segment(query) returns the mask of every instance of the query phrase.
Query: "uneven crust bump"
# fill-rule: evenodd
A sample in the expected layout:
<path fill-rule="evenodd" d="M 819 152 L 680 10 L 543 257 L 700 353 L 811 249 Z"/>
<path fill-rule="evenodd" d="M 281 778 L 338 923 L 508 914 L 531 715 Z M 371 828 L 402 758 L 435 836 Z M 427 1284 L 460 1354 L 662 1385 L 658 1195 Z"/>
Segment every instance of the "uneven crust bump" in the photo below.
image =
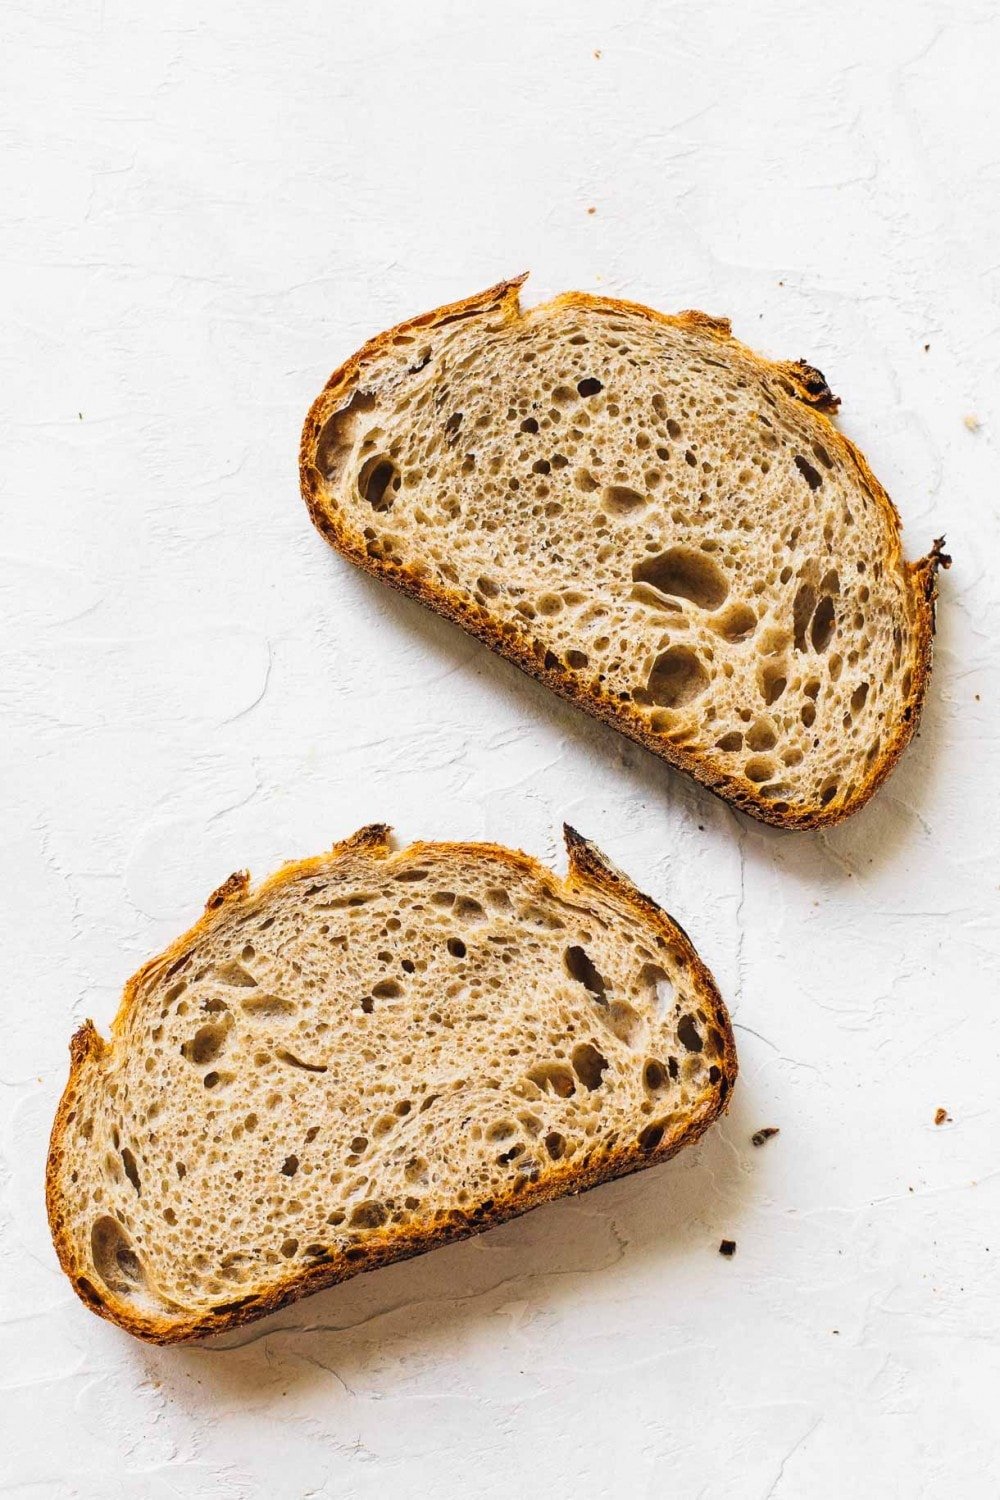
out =
<path fill-rule="evenodd" d="M 567 827 L 569 872 L 563 881 L 523 854 L 493 845 L 419 843 L 393 855 L 386 825 L 375 823 L 334 846 L 330 854 L 284 867 L 255 891 L 239 876 L 227 899 L 211 904 L 194 927 L 129 981 L 107 1043 L 88 1021 L 72 1039 L 70 1076 L 53 1127 L 46 1178 L 48 1216 L 60 1262 L 85 1305 L 141 1338 L 166 1345 L 234 1327 L 349 1276 L 478 1232 L 547 1201 L 666 1159 L 700 1136 L 727 1105 L 738 1067 L 731 1027 L 714 982 L 683 931 L 586 840 Z M 482 1025 L 498 1004 L 476 1002 L 476 981 L 514 932 L 539 950 L 531 971 L 551 986 L 544 953 L 564 953 L 546 1024 L 569 1005 L 567 1057 L 533 1067 L 511 1093 L 498 1074 L 474 1109 L 460 1092 L 454 1107 L 474 1118 L 434 1127 L 455 1158 L 481 1118 L 501 1164 L 497 1183 L 466 1198 L 450 1189 L 441 1205 L 390 1217 L 388 1204 L 352 1200 L 356 1230 L 310 1228 L 315 1244 L 289 1240 L 280 1267 L 240 1269 L 239 1234 L 246 1226 L 257 1256 L 292 1232 L 254 1220 L 257 1197 L 280 1203 L 297 1192 L 304 1223 L 316 1174 L 334 1167 L 336 1176 L 382 1130 L 389 1147 L 425 1116 L 406 1100 L 362 1127 L 364 1101 L 377 1095 L 368 1081 L 352 1118 L 330 1111 L 326 1086 L 331 1057 L 340 1070 L 368 1024 L 366 1003 L 337 1019 L 334 997 L 300 1027 L 290 1014 L 315 992 L 307 958 L 317 940 L 339 947 L 345 923 L 354 949 L 368 933 L 387 975 L 367 991 L 385 1011 L 381 1041 L 370 1055 L 392 1062 L 392 1007 L 403 1004 L 412 962 L 398 963 L 420 922 L 430 922 L 430 947 L 412 956 L 432 962 L 430 988 L 441 1010 L 456 983 L 454 1020 Z M 166 1192 L 174 1159 L 210 1198 L 230 1186 L 235 1164 L 247 1185 L 238 1220 L 201 1273 L 205 1229 L 183 1219 L 183 1197 Z M 221 1075 L 264 1050 L 275 1084 L 260 1084 L 280 1097 L 267 1135 L 260 1101 L 217 1106 Z M 386 891 L 402 893 L 403 930 L 388 939 L 369 934 L 370 912 Z M 252 1149 L 211 1167 L 212 1144 L 252 1129 Z M 310 1156 L 313 1138 L 341 1128 L 359 1140 Z M 197 1093 L 194 1137 L 170 1117 Z M 413 1150 L 376 1157 L 385 1182 Z M 399 1032 L 410 1049 L 427 1029 L 428 1019 Z M 326 987 L 333 997 L 351 993 L 347 970 Z M 413 1181 L 421 1180 L 432 1152 L 414 1155 Z M 528 984 L 509 1014 L 539 1002 Z M 312 1119 L 300 1145 L 277 1139 Z M 433 1070 L 415 1065 L 411 1085 L 421 1091 Z M 184 1253 L 172 1262 L 164 1243 L 178 1234 Z M 335 1186 L 322 1190 L 323 1212 L 339 1204 Z M 424 1101 L 448 1109 L 438 1081 Z M 517 1167 L 518 1152 L 542 1158 L 530 1171 Z M 677 1031 L 675 1059 L 656 1049 Z M 197 1221 L 212 1213 L 211 1201 L 197 1197 Z M 610 1066 L 616 1081 L 607 1101 L 601 1084 Z M 586 1120 L 606 1120 L 594 1135 L 580 1134 Z M 468 1032 L 462 1055 L 475 1056 L 475 1032 Z M 629 1129 L 604 1112 L 624 1109 Z"/>
<path fill-rule="evenodd" d="M 834 823 L 861 807 L 885 779 L 915 729 L 927 681 L 939 549 L 920 565 L 902 561 L 897 513 L 860 452 L 827 419 L 839 404 L 821 373 L 804 360 L 770 363 L 731 337 L 728 321 L 691 310 L 672 317 L 637 304 L 571 293 L 523 314 L 517 297 L 523 277 L 380 334 L 335 373 L 305 420 L 300 458 L 302 490 L 315 525 L 337 550 L 367 572 L 446 616 L 556 692 L 618 729 L 749 814 L 774 826 L 808 828 Z M 759 389 L 760 437 L 746 452 L 747 474 L 782 460 L 782 485 L 814 541 L 799 548 L 757 602 L 730 567 L 715 593 L 690 572 L 696 516 L 687 515 L 674 542 L 643 478 L 602 485 L 579 460 L 575 471 L 561 468 L 556 416 L 527 384 L 526 418 L 496 379 L 485 380 L 485 400 L 470 387 L 478 349 L 501 342 L 530 352 L 529 337 L 551 342 L 575 318 L 587 341 L 610 327 L 618 343 L 642 336 L 686 342 L 700 366 L 718 368 L 718 393 Z M 516 469 L 521 492 L 537 497 L 528 535 L 535 538 L 528 568 L 502 554 L 500 579 L 465 577 L 460 566 L 469 533 L 464 519 L 440 518 L 462 483 L 480 484 L 478 424 L 494 413 L 501 426 L 508 398 L 525 454 L 536 441 L 544 457 Z M 666 559 L 658 577 L 598 586 L 587 574 L 594 549 L 570 546 L 563 585 L 522 586 L 559 552 L 559 523 L 545 521 L 550 511 L 571 507 L 567 475 L 578 472 L 615 559 L 629 556 L 629 536 L 661 536 Z M 362 473 L 372 525 L 366 528 L 331 477 L 323 433 L 361 402 L 361 429 L 373 422 L 398 449 Z M 570 613 L 586 614 L 588 602 L 611 612 L 637 660 L 615 676 L 598 670 L 586 643 L 567 635 Z M 625 430 L 596 378 L 567 393 L 563 412 L 581 410 L 583 443 L 599 437 L 595 460 L 613 458 Z M 820 534 L 829 486 L 856 499 L 834 527 L 867 526 L 866 550 L 876 577 L 850 574 Z M 687 449 L 672 427 L 661 463 L 688 486 L 695 511 L 701 503 L 691 485 L 705 484 L 697 441 Z M 471 508 L 486 553 L 508 543 L 511 530 L 498 496 Z M 435 463 L 444 477 L 416 484 L 405 446 L 435 432 L 443 426 Z M 737 673 L 714 732 L 702 709 L 716 704 L 720 662 Z M 817 613 L 800 640 L 793 630 L 793 606 L 802 595 Z M 767 659 L 771 650 L 790 656 L 791 676 Z M 658 629 L 670 644 L 640 660 Z M 414 504 L 434 514 L 422 532 L 412 517 Z M 728 584 L 731 599 L 713 616 L 710 602 Z M 791 432 L 799 446 L 794 466 L 782 456 Z M 441 336 L 456 353 L 435 367 Z M 758 753 L 752 747 L 774 734 L 776 748 Z M 819 762 L 841 758 L 828 776 Z M 350 433 L 341 457 L 349 473 Z M 812 668 L 820 686 L 810 702 Z M 893 625 L 901 631 L 893 661 Z M 467 481 L 454 468 L 472 465 Z"/>

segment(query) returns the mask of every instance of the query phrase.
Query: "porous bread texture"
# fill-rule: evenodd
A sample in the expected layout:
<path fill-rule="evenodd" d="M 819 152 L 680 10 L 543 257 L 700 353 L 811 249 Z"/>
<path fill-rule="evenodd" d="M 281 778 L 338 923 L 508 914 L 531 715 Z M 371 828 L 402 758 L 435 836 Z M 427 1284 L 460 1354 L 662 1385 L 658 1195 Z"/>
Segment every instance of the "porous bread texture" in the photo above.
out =
<path fill-rule="evenodd" d="M 824 414 L 838 404 L 819 373 L 805 364 L 765 362 L 731 337 L 728 323 L 691 312 L 670 318 L 642 307 L 573 293 L 524 312 L 512 281 L 379 336 L 336 373 L 306 419 L 301 452 L 302 487 L 315 524 L 346 557 L 465 626 L 495 649 L 765 822 L 802 828 L 836 821 L 861 805 L 885 777 L 914 730 L 928 669 L 940 543 L 918 564 L 904 562 L 895 509 L 861 457 Z"/>
<path fill-rule="evenodd" d="M 202 921 L 129 983 L 108 1044 L 88 1024 L 74 1039 L 70 1079 L 53 1130 L 47 1181 L 49 1216 L 61 1264 L 88 1305 L 136 1335 L 166 1344 L 243 1323 L 312 1290 L 503 1220 L 547 1200 L 663 1159 L 699 1136 L 724 1107 L 737 1072 L 731 1028 L 714 983 L 680 928 L 569 829 L 570 871 L 563 881 L 525 856 L 493 845 L 418 844 L 393 855 L 383 825 L 364 829 L 324 857 L 286 868 L 253 894 L 239 875 L 215 893 Z"/>

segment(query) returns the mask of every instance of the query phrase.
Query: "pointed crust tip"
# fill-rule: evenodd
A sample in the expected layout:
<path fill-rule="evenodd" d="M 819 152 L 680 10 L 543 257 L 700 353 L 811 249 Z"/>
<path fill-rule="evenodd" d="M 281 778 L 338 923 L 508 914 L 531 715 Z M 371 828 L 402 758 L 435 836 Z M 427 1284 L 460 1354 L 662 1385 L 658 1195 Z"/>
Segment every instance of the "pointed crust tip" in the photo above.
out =
<path fill-rule="evenodd" d="M 828 413 L 835 413 L 841 405 L 841 398 L 832 392 L 822 372 L 807 361 L 800 358 L 792 363 L 788 368 L 799 388 L 801 398 L 816 409 Z"/>
<path fill-rule="evenodd" d="M 71 1037 L 70 1046 L 71 1068 L 76 1068 L 90 1056 L 99 1053 L 105 1045 L 94 1025 L 93 1021 L 88 1018 Z"/>
<path fill-rule="evenodd" d="M 390 846 L 391 826 L 385 823 L 373 823 L 364 825 L 346 839 L 337 841 L 333 846 L 334 850 L 367 850 L 371 852 L 389 852 Z"/>
<path fill-rule="evenodd" d="M 235 871 L 217 888 L 210 895 L 205 904 L 206 911 L 215 911 L 228 901 L 235 899 L 240 899 L 245 895 L 249 885 L 250 876 L 247 870 Z"/>

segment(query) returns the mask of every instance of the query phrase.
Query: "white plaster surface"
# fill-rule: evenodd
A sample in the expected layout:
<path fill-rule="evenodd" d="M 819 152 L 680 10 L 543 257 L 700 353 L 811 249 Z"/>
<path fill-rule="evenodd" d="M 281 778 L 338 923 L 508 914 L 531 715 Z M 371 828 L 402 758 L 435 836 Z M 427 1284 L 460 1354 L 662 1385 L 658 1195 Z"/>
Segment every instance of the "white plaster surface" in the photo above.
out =
<path fill-rule="evenodd" d="M 3 483 L 0 788 L 3 961 L 0 1066 L 0 1494 L 7 1500 L 300 1500 L 436 1497 L 939 1497 L 1000 1495 L 1000 1187 L 998 965 L 997 399 L 1000 388 L 1000 14 L 990 0 L 542 3 L 237 3 L 9 0 L 2 18 Z M 262 874 L 379 818 L 411 837 L 493 837 L 559 864 L 566 817 L 681 919 L 714 969 L 736 1021 L 743 1076 L 728 1120 L 677 1162 L 327 1293 L 209 1348 L 150 1350 L 88 1314 L 57 1271 L 40 1190 L 48 1127 L 65 1076 L 69 1033 L 88 1015 L 106 1028 L 125 976 L 193 919 L 207 893 L 237 866 Z M 788 836 L 753 825 L 517 674 L 459 632 L 351 571 L 314 534 L 297 494 L 296 449 L 303 412 L 336 362 L 385 325 L 530 267 L 526 301 L 576 287 L 732 316 L 737 334 L 777 357 L 809 357 L 844 398 L 843 421 L 899 503 L 911 557 L 944 531 L 956 563 L 942 581 L 936 666 L 920 737 L 873 805 L 835 832 Z M 757 1151 L 749 1135 L 767 1124 L 782 1134 Z"/>

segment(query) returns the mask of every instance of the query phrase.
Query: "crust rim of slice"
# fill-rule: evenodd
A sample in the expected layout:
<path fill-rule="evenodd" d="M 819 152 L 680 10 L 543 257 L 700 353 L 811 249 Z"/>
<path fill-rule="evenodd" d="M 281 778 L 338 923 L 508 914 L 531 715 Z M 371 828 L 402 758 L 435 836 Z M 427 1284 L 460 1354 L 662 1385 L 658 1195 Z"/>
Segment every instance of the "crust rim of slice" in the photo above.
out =
<path fill-rule="evenodd" d="M 923 558 L 902 564 L 916 614 L 911 687 L 887 744 L 859 779 L 851 796 L 838 805 L 808 804 L 779 811 L 746 778 L 730 773 L 707 752 L 693 752 L 663 740 L 631 706 L 591 686 L 583 686 L 559 664 L 547 667 L 517 638 L 503 634 L 486 609 L 447 586 L 432 584 L 404 566 L 370 556 L 359 533 L 347 522 L 326 486 L 315 459 L 322 427 L 356 388 L 366 364 L 380 355 L 399 335 L 494 311 L 512 324 L 523 318 L 519 295 L 526 273 L 469 297 L 399 323 L 372 338 L 335 370 L 305 417 L 299 452 L 300 490 L 314 525 L 335 550 L 356 566 L 446 618 L 566 700 L 623 733 L 736 808 L 769 825 L 789 829 L 815 829 L 841 822 L 866 804 L 890 774 L 918 727 L 931 667 L 938 569 L 951 566 L 940 536 Z M 693 309 L 670 315 L 635 302 L 569 291 L 531 309 L 532 315 L 560 307 L 619 311 L 677 328 L 698 330 L 738 350 L 750 363 L 783 380 L 791 395 L 812 409 L 825 427 L 825 439 L 869 487 L 901 551 L 899 514 L 858 447 L 829 420 L 840 404 L 821 373 L 805 361 L 771 361 L 732 337 L 730 322 Z"/>
<path fill-rule="evenodd" d="M 253 889 L 246 871 L 233 873 L 208 899 L 202 917 L 160 954 L 147 962 L 127 981 L 106 1041 L 89 1018 L 70 1039 L 70 1072 L 54 1118 L 46 1165 L 45 1192 L 49 1228 L 60 1264 L 80 1299 L 94 1312 L 145 1342 L 166 1346 L 226 1332 L 359 1274 L 473 1236 L 554 1200 L 661 1163 L 698 1139 L 728 1107 L 739 1068 L 729 1014 L 712 976 L 681 925 L 640 890 L 590 842 L 564 824 L 569 863 L 565 878 L 524 852 L 488 842 L 417 841 L 399 850 L 392 850 L 387 824 L 371 824 L 333 845 L 327 854 L 287 863 Z M 258 900 L 299 878 L 324 869 L 344 854 L 363 849 L 389 862 L 428 849 L 454 855 L 488 851 L 498 861 L 569 892 L 588 885 L 604 886 L 633 910 L 638 920 L 663 932 L 683 952 L 725 1044 L 719 1063 L 721 1076 L 710 1095 L 682 1125 L 646 1151 L 636 1143 L 610 1151 L 583 1165 L 555 1165 L 525 1189 L 495 1198 L 490 1209 L 453 1210 L 447 1223 L 373 1232 L 365 1245 L 292 1273 L 263 1294 L 251 1294 L 198 1315 L 177 1320 L 143 1315 L 109 1290 L 96 1287 L 77 1257 L 61 1188 L 66 1132 L 88 1065 L 114 1047 L 136 1007 L 143 981 L 152 973 L 173 963 L 238 903 Z"/>

